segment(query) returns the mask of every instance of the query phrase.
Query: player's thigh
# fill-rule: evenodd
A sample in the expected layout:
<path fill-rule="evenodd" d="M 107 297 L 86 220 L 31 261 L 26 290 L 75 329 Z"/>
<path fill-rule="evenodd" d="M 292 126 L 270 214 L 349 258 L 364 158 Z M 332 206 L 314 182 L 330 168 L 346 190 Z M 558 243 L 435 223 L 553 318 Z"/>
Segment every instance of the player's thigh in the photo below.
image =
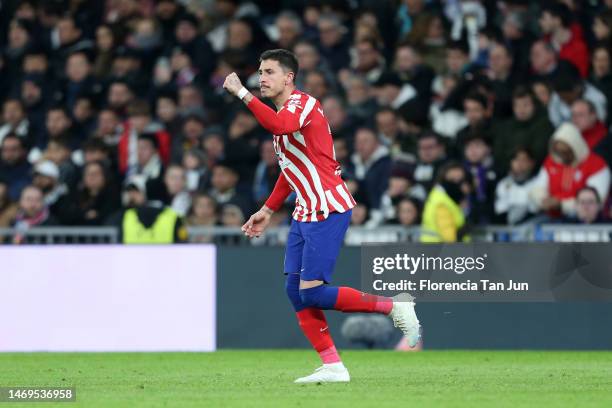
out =
<path fill-rule="evenodd" d="M 298 222 L 292 219 L 285 250 L 284 269 L 284 273 L 287 274 L 295 273 L 299 274 L 302 267 L 302 255 L 305 242 L 303 237 L 301 234 Z"/>
<path fill-rule="evenodd" d="M 302 257 L 302 263 L 301 280 L 307 281 L 318 280 L 326 282 L 330 282 L 340 250 L 342 246 L 347 229 L 350 222 L 350 211 L 346 213 L 333 213 L 327 220 L 305 226 L 303 234 L 305 242 Z"/>

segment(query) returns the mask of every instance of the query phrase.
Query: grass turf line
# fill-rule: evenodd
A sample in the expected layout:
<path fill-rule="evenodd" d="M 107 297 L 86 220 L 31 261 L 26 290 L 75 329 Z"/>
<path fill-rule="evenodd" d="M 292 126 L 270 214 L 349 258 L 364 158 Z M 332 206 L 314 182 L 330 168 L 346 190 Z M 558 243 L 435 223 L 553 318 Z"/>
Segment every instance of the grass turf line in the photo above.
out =
<path fill-rule="evenodd" d="M 258 406 L 267 407 L 324 407 L 401 406 L 438 407 L 565 407 L 569 406 L 592 407 L 612 406 L 612 352 L 462 351 L 428 351 L 416 353 L 402 353 L 387 351 L 345 351 L 341 355 L 352 376 L 350 384 L 294 385 L 293 379 L 308 374 L 320 364 L 313 351 L 267 350 L 263 351 L 229 350 L 209 353 L 0 353 L 0 386 L 76 386 L 78 403 L 54 404 L 0 403 L 0 407 L 58 406 L 63 407 L 242 407 Z"/>

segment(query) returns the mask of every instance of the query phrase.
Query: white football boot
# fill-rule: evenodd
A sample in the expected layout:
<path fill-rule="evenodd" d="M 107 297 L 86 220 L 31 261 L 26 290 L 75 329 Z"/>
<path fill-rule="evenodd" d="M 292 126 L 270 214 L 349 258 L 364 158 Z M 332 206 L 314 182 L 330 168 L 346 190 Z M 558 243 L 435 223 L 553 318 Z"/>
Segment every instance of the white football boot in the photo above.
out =
<path fill-rule="evenodd" d="M 308 376 L 299 378 L 294 381 L 296 383 L 302 384 L 313 383 L 350 382 L 350 376 L 348 371 L 341 361 L 337 363 L 326 364 L 316 369 L 313 374 Z"/>
<path fill-rule="evenodd" d="M 412 348 L 416 346 L 420 338 L 420 325 L 415 312 L 415 308 L 414 297 L 407 293 L 402 293 L 393 297 L 393 307 L 389 315 L 392 319 L 395 327 L 399 328 L 405 334 L 409 346 Z"/>

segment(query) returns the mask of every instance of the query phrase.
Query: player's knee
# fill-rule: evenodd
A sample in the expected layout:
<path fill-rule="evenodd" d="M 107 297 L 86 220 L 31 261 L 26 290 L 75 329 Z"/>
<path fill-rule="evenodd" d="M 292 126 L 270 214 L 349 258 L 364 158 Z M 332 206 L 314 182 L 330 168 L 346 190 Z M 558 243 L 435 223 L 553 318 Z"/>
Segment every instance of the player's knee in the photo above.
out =
<path fill-rule="evenodd" d="M 299 281 L 300 283 L 299 274 L 291 273 L 287 275 L 285 283 L 285 288 L 287 295 L 293 306 L 296 311 L 300 311 L 303 307 L 299 291 Z"/>
<path fill-rule="evenodd" d="M 313 288 L 304 289 L 300 289 L 299 292 L 302 303 L 307 307 L 315 307 L 319 308 L 321 301 L 321 293 L 323 289 L 321 285 Z"/>

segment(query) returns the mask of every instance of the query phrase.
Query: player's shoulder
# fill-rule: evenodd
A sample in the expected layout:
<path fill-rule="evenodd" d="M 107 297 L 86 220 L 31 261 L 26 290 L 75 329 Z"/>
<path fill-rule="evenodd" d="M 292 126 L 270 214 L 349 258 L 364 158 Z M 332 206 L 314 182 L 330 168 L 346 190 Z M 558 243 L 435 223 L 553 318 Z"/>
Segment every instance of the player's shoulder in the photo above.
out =
<path fill-rule="evenodd" d="M 300 90 L 295 89 L 286 102 L 286 106 L 296 105 L 303 109 L 307 104 L 312 105 L 318 102 L 314 97 Z"/>
<path fill-rule="evenodd" d="M 290 112 L 295 113 L 298 111 L 306 111 L 310 112 L 314 106 L 318 104 L 318 101 L 312 96 L 306 93 L 296 89 L 293 92 L 283 106 Z"/>

